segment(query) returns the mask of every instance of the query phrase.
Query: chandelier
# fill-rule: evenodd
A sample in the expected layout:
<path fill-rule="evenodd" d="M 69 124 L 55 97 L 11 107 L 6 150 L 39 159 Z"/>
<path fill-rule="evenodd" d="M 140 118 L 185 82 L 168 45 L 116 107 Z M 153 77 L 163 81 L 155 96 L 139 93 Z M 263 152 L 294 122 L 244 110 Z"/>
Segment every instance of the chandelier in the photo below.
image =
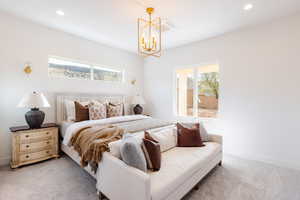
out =
<path fill-rule="evenodd" d="M 153 56 L 160 57 L 161 55 L 161 20 L 159 17 L 154 19 L 152 19 L 152 15 L 155 9 L 150 7 L 146 9 L 146 11 L 149 15 L 148 19 L 139 18 L 138 21 L 138 50 L 141 55 L 148 56 Z"/>

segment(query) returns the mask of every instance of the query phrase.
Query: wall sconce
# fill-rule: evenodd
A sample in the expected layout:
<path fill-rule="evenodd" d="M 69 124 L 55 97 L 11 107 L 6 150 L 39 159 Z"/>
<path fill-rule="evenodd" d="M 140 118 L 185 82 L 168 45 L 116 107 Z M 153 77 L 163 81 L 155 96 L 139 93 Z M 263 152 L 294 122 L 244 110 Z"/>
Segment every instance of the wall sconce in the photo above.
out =
<path fill-rule="evenodd" d="M 136 84 L 136 79 L 132 79 L 134 80 L 131 80 L 131 84 L 134 85 Z"/>
<path fill-rule="evenodd" d="M 30 64 L 28 63 L 26 63 L 24 67 L 24 72 L 28 75 L 30 75 L 32 73 L 32 69 Z"/>

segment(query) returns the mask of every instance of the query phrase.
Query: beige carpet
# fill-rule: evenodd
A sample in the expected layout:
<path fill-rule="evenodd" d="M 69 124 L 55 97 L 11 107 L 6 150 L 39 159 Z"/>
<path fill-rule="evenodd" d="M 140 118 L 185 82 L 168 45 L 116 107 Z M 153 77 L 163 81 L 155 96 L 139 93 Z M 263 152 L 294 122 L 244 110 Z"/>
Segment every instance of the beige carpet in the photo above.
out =
<path fill-rule="evenodd" d="M 225 156 L 223 166 L 217 168 L 210 173 L 210 175 L 201 182 L 199 190 L 193 191 L 186 196 L 183 200 L 300 200 L 300 172 L 298 171 L 285 169 L 258 162 L 242 160 L 233 157 Z M 10 170 L 8 166 L 0 168 L 0 200 L 97 200 L 95 185 L 95 180 L 67 157 L 63 156 L 62 158 L 55 160 L 50 160 L 37 164 L 20 168 L 15 170 Z"/>

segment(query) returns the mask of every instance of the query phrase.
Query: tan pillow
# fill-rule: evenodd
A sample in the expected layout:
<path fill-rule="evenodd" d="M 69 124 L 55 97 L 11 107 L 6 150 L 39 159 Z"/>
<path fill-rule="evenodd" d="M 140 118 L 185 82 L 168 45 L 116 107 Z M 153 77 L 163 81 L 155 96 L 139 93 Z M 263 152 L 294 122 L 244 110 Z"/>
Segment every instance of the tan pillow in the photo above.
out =
<path fill-rule="evenodd" d="M 78 122 L 82 121 L 89 120 L 89 110 L 88 105 L 84 106 L 78 102 L 77 101 L 73 102 L 75 103 L 75 121 Z"/>
<path fill-rule="evenodd" d="M 200 147 L 205 146 L 202 141 L 201 137 L 199 133 L 199 124 L 195 124 L 193 128 L 187 128 L 183 126 L 179 123 L 177 123 L 177 129 L 178 143 L 178 147 Z"/>
<path fill-rule="evenodd" d="M 101 103 L 97 101 L 94 101 L 90 102 L 88 106 L 89 108 L 89 119 L 92 120 L 97 120 L 106 118 L 107 116 L 106 104 Z"/>
<path fill-rule="evenodd" d="M 109 103 L 107 106 L 107 116 L 108 118 L 113 117 L 122 116 L 123 114 L 123 104 L 115 104 Z"/>

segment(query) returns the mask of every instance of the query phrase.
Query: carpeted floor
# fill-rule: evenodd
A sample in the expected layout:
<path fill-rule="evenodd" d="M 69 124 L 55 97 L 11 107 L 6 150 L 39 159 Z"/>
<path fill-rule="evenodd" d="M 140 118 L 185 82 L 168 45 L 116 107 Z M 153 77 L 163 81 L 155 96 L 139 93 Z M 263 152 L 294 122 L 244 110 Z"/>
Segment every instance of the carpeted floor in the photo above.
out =
<path fill-rule="evenodd" d="M 300 200 L 300 171 L 285 169 L 262 163 L 253 161 L 248 161 L 228 156 L 225 156 L 223 166 L 215 169 L 201 182 L 199 190 L 190 192 L 183 200 Z M 0 200 L 97 200 L 95 185 L 95 180 L 67 157 L 64 156 L 59 159 L 55 159 L 28 166 L 13 170 L 8 167 L 0 167 Z"/>

